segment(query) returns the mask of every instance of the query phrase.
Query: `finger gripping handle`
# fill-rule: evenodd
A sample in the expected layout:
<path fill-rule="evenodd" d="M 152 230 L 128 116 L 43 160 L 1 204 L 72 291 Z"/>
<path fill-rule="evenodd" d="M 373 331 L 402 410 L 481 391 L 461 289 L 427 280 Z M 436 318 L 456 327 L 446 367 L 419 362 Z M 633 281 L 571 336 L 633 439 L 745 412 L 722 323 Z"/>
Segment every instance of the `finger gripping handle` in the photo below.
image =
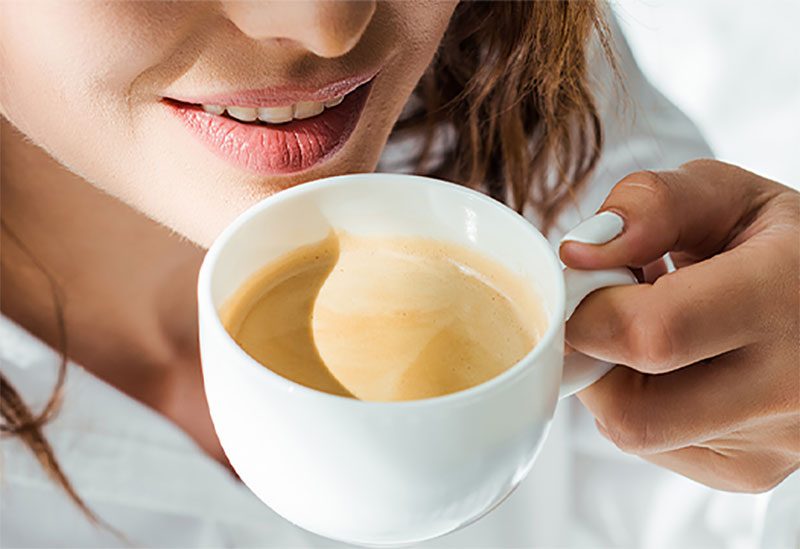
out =
<path fill-rule="evenodd" d="M 623 268 L 590 271 L 567 268 L 563 271 L 565 282 L 565 321 L 569 319 L 584 298 L 597 289 L 612 286 L 636 284 L 637 280 L 629 269 Z M 614 365 L 576 352 L 564 357 L 564 369 L 558 398 L 569 396 L 587 387 L 605 375 Z"/>

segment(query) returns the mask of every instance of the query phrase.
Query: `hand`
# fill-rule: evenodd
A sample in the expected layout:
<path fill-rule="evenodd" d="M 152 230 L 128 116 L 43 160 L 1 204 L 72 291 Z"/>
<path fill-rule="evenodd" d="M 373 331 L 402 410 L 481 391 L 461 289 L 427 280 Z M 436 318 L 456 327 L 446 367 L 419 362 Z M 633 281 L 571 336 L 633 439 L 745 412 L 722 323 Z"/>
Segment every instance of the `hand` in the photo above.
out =
<path fill-rule="evenodd" d="M 617 184 L 600 210 L 618 213 L 625 223 L 621 234 L 606 244 L 598 245 L 565 241 L 559 252 L 568 267 L 591 269 L 625 266 L 642 268 L 644 282 L 640 285 L 602 289 L 585 299 L 567 325 L 566 340 L 576 350 L 621 365 L 577 395 L 595 417 L 599 431 L 623 450 L 718 489 L 759 493 L 773 487 L 800 466 L 800 193 L 729 164 L 701 159 L 684 165 L 675 171 L 634 173 Z M 661 257 L 669 251 L 679 269 L 667 274 Z"/>

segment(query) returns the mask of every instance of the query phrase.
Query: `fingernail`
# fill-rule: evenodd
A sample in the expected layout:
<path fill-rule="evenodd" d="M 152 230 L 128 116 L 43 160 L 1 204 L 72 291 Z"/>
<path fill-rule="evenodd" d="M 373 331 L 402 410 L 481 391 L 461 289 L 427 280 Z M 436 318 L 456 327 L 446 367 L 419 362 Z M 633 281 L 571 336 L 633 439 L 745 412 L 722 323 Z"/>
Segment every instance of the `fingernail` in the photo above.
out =
<path fill-rule="evenodd" d="M 624 221 L 618 214 L 608 211 L 604 211 L 582 222 L 570 231 L 562 238 L 561 242 L 571 241 L 589 244 L 600 245 L 609 242 L 618 236 L 622 231 L 624 227 Z"/>

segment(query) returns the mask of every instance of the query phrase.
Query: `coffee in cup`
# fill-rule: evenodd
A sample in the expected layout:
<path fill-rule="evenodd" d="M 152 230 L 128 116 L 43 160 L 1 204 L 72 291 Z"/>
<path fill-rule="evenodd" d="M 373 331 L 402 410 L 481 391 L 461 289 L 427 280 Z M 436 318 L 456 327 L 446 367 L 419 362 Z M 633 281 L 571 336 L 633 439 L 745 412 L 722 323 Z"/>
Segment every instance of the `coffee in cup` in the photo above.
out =
<path fill-rule="evenodd" d="M 530 352 L 546 330 L 546 316 L 540 296 L 535 289 L 500 263 L 466 247 L 454 243 L 421 237 L 358 236 L 332 230 L 326 238 L 291 251 L 251 275 L 224 305 L 221 317 L 228 332 L 249 355 L 276 373 L 308 387 L 334 394 L 372 401 L 401 401 L 435 397 L 478 386 L 508 369 Z"/>

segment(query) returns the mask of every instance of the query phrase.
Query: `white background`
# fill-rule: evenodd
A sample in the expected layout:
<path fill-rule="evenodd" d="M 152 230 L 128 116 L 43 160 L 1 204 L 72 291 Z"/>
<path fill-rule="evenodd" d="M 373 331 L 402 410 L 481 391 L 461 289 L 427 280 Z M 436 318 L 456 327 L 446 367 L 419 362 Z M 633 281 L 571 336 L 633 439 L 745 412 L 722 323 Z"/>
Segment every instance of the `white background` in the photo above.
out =
<path fill-rule="evenodd" d="M 615 0 L 611 4 L 642 70 L 654 85 L 697 123 L 718 159 L 737 164 L 759 174 L 800 189 L 800 0 Z"/>

